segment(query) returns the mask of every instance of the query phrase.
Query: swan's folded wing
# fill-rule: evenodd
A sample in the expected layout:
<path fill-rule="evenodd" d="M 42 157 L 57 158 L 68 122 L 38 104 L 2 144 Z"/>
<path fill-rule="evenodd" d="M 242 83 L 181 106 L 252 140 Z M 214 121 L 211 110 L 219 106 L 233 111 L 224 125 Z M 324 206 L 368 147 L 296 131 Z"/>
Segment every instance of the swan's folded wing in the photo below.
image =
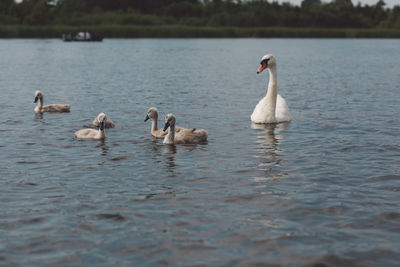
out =
<path fill-rule="evenodd" d="M 286 102 L 285 99 L 278 94 L 277 97 L 277 101 L 276 110 L 275 115 L 276 113 L 276 118 L 277 122 L 287 122 L 291 121 L 291 116 L 290 111 Z"/>
<path fill-rule="evenodd" d="M 49 104 L 51 105 L 43 106 L 42 111 L 47 112 L 69 112 L 70 110 L 70 105 L 66 104 Z"/>

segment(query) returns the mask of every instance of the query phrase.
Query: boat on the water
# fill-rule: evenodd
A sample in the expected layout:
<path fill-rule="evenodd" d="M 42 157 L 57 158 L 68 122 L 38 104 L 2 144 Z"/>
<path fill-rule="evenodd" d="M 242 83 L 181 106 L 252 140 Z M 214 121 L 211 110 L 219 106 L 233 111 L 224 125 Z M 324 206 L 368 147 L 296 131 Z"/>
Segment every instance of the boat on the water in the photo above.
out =
<path fill-rule="evenodd" d="M 80 32 L 73 37 L 71 33 L 65 34 L 62 35 L 62 40 L 66 42 L 78 41 L 83 42 L 100 41 L 104 40 L 102 36 L 92 35 L 88 32 Z"/>

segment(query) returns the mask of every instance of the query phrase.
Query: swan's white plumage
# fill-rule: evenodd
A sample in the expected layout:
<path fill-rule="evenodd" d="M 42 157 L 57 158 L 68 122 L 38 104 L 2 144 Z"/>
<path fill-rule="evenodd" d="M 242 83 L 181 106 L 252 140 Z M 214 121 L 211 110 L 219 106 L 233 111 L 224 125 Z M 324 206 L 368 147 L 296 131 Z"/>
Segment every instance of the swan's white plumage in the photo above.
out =
<path fill-rule="evenodd" d="M 258 104 L 256 106 L 251 116 L 251 120 L 255 123 L 272 123 L 287 122 L 291 121 L 291 116 L 290 111 L 287 104 L 285 100 L 282 96 L 278 94 L 277 97 L 276 107 L 275 112 L 275 122 L 274 120 L 270 115 L 271 113 L 269 104 L 266 96 L 260 100 Z"/>
<path fill-rule="evenodd" d="M 266 68 L 268 68 L 269 74 L 270 80 L 269 78 L 268 88 L 266 96 L 262 98 L 256 106 L 251 116 L 251 121 L 255 123 L 274 123 L 287 122 L 291 121 L 290 111 L 286 102 L 284 98 L 277 93 L 277 67 L 275 58 L 270 54 L 266 54 L 268 55 L 263 56 L 261 61 L 261 65 L 257 73 L 261 72 Z"/>

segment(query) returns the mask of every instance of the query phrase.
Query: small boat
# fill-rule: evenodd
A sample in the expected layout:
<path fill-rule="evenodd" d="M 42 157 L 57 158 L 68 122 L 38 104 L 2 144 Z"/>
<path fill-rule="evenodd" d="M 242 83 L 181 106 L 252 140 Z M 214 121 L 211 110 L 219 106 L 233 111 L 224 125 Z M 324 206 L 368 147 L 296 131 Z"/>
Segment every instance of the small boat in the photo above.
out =
<path fill-rule="evenodd" d="M 62 40 L 65 42 L 70 42 L 74 41 L 85 42 L 97 41 L 98 42 L 103 40 L 103 37 L 101 36 L 91 35 L 90 33 L 86 32 L 87 33 L 81 32 L 74 37 L 69 33 L 70 34 L 63 34 L 62 36 Z"/>

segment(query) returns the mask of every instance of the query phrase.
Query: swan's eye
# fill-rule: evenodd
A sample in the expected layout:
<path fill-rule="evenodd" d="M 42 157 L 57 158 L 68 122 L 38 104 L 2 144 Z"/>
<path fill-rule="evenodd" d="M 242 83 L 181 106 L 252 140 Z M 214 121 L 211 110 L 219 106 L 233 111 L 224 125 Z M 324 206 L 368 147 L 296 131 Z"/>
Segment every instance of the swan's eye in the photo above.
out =
<path fill-rule="evenodd" d="M 267 59 L 265 59 L 260 62 L 260 65 L 263 65 L 263 63 L 268 64 L 269 58 Z"/>

